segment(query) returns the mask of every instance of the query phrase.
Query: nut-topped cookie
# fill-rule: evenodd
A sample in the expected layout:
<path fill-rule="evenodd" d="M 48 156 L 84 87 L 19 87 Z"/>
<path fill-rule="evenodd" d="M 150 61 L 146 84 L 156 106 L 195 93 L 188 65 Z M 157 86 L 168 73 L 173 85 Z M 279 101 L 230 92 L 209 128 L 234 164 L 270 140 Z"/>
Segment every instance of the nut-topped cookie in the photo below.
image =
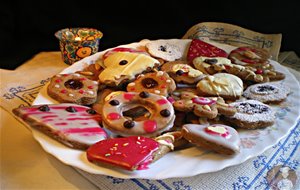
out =
<path fill-rule="evenodd" d="M 219 96 L 225 99 L 234 100 L 239 99 L 243 92 L 243 81 L 238 77 L 234 75 L 225 73 L 218 73 L 216 74 L 207 76 L 198 82 L 197 85 L 198 94 L 204 96 Z"/>

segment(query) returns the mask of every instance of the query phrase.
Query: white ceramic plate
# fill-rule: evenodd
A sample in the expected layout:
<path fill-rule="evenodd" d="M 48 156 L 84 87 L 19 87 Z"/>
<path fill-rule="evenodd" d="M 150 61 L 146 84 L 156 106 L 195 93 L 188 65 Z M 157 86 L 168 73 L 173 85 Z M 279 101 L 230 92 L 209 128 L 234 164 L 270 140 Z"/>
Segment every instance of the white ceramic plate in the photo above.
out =
<path fill-rule="evenodd" d="M 299 84 L 295 77 L 284 67 L 277 62 L 271 61 L 272 64 L 280 71 L 286 74 L 286 79 L 280 82 L 290 87 L 292 92 L 289 96 L 286 101 L 277 106 L 272 106 L 276 114 L 276 121 L 274 125 L 265 129 L 259 130 L 239 130 L 242 144 L 240 153 L 234 156 L 225 156 L 205 151 L 199 148 L 193 147 L 182 150 L 169 153 L 159 160 L 149 166 L 149 170 L 143 170 L 131 172 L 120 169 L 101 167 L 91 163 L 86 159 L 86 155 L 85 151 L 75 150 L 67 147 L 52 139 L 36 130 L 32 130 L 34 138 L 39 142 L 45 151 L 51 154 L 66 164 L 83 170 L 93 174 L 102 174 L 122 178 L 134 178 L 157 179 L 161 179 L 177 177 L 186 177 L 193 176 L 198 174 L 212 172 L 221 170 L 226 167 L 236 165 L 242 163 L 248 159 L 256 156 L 262 153 L 267 149 L 274 145 L 281 139 L 287 135 L 292 128 L 296 125 L 300 112 L 300 89 Z M 83 69 L 86 65 L 91 63 L 100 57 L 105 52 L 100 52 L 78 62 L 64 70 L 62 73 L 71 73 Z M 46 85 L 38 95 L 33 104 L 35 105 L 44 104 L 50 104 L 57 103 L 47 95 L 46 89 Z M 124 47 L 137 47 L 145 44 L 146 40 L 141 42 L 122 46 Z M 235 47 L 219 44 L 214 44 L 224 49 L 228 52 Z"/>

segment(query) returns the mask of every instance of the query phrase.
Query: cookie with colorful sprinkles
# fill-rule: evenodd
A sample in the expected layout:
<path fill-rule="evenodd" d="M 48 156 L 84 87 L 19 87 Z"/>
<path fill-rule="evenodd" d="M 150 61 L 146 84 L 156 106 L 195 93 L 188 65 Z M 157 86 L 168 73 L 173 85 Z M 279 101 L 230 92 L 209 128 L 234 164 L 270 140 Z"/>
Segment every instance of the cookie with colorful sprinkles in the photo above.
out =
<path fill-rule="evenodd" d="M 97 164 L 101 166 L 114 166 L 131 171 L 135 170 L 139 170 L 148 169 L 149 164 L 153 163 L 162 157 L 166 154 L 174 149 L 174 145 L 175 137 L 171 134 L 167 134 L 161 136 L 154 139 L 142 136 L 133 136 L 117 138 L 109 139 L 101 141 L 95 144 L 88 149 L 86 153 L 87 155 L 87 159 L 91 162 Z"/>

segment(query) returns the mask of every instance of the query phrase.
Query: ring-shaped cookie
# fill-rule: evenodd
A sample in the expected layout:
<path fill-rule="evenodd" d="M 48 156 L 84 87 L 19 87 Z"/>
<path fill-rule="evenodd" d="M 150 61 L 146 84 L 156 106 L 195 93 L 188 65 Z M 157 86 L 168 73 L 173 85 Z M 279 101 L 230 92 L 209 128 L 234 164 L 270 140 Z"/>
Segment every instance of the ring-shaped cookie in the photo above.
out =
<path fill-rule="evenodd" d="M 162 71 L 157 71 L 159 72 L 152 73 L 148 73 L 140 75 L 135 81 L 128 84 L 127 87 L 127 91 L 132 92 L 140 92 L 144 91 L 161 95 L 166 96 L 170 93 L 176 89 L 176 85 L 174 81 L 167 73 Z"/>
<path fill-rule="evenodd" d="M 97 96 L 98 86 L 99 85 L 97 81 L 93 81 L 84 76 L 77 73 L 74 73 L 70 74 L 59 74 L 52 77 L 49 85 L 48 86 L 47 91 L 49 96 L 61 103 L 74 103 L 82 105 L 88 105 L 93 104 L 96 100 Z"/>
<path fill-rule="evenodd" d="M 140 135 L 149 137 L 153 137 L 158 135 L 164 131 L 170 129 L 173 125 L 173 123 L 175 118 L 174 111 L 172 104 L 163 96 L 151 93 L 145 92 L 144 91 L 140 93 L 134 92 L 128 92 L 118 91 L 112 93 L 106 97 L 106 100 L 103 106 L 102 112 L 103 122 L 104 127 L 119 135 L 123 136 Z M 141 106 L 147 109 L 150 114 L 146 119 L 140 120 L 134 120 L 133 118 L 127 117 L 123 115 L 124 112 L 138 106 Z"/>

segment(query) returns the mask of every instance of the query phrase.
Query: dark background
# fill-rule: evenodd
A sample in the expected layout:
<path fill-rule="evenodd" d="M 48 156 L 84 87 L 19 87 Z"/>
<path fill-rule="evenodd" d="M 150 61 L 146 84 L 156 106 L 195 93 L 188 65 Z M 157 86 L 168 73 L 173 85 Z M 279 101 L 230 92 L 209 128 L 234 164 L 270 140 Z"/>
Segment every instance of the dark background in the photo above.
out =
<path fill-rule="evenodd" d="M 297 1 L 272 1 L 261 3 L 264 1 L 212 1 L 183 1 L 179 2 L 175 1 L 116 1 L 111 0 L 101 1 L 82 1 L 42 1 L 31 3 L 24 1 L 9 2 L 0 6 L 1 19 L 0 34 L 0 45 L 1 68 L 9 69 L 13 69 L 32 57 L 35 54 L 42 51 L 59 51 L 58 40 L 54 37 L 54 33 L 60 29 L 70 27 L 90 27 L 98 29 L 104 33 L 100 43 L 100 51 L 107 48 L 140 40 L 145 38 L 149 39 L 170 38 L 181 38 L 189 28 L 198 23 L 203 22 L 224 22 L 236 25 L 262 33 L 282 33 L 283 37 L 282 42 L 281 51 L 294 51 L 300 56 L 300 18 L 299 7 Z"/>

